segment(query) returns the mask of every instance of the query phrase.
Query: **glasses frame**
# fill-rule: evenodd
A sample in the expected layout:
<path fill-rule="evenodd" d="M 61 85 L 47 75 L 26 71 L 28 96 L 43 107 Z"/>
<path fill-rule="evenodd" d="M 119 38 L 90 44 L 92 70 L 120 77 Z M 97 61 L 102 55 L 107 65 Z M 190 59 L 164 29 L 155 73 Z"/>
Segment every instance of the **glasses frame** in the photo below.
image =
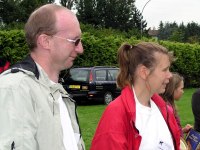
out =
<path fill-rule="evenodd" d="M 75 46 L 78 46 L 81 41 L 81 38 L 78 38 L 74 40 L 66 38 L 65 38 L 58 36 L 54 35 L 52 36 L 60 39 L 63 39 L 69 42 L 74 43 Z"/>

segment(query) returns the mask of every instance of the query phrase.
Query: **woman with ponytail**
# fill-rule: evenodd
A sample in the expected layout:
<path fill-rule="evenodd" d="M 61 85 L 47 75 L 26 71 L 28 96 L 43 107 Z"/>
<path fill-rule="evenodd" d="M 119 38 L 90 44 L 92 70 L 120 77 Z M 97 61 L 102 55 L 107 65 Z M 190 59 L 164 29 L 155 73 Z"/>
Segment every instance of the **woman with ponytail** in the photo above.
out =
<path fill-rule="evenodd" d="M 91 150 L 156 150 L 160 149 L 165 150 L 179 150 L 180 142 L 180 132 L 174 116 L 172 112 L 168 110 L 165 102 L 157 93 L 162 90 L 163 92 L 172 75 L 169 70 L 171 63 L 173 60 L 173 54 L 169 52 L 166 48 L 158 44 L 149 42 L 142 42 L 136 45 L 122 44 L 118 51 L 118 61 L 120 70 L 117 79 L 117 84 L 122 90 L 121 95 L 108 105 L 102 116 L 91 144 Z"/>

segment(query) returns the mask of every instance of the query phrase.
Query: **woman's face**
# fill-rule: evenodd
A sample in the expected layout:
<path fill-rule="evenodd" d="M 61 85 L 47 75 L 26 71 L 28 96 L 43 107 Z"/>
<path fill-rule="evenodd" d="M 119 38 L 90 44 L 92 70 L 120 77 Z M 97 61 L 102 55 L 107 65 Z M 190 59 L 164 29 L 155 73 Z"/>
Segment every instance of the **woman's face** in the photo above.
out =
<path fill-rule="evenodd" d="M 183 94 L 184 93 L 183 89 L 184 87 L 184 83 L 182 80 L 179 84 L 179 86 L 175 89 L 174 94 L 174 98 L 175 100 L 179 100 Z"/>
<path fill-rule="evenodd" d="M 148 81 L 152 94 L 157 93 L 163 93 L 165 90 L 167 83 L 169 83 L 169 80 L 172 76 L 171 72 L 169 71 L 170 63 L 168 55 L 160 53 L 156 52 L 158 53 L 155 53 L 155 56 L 157 64 L 155 66 L 154 70 L 149 74 Z"/>

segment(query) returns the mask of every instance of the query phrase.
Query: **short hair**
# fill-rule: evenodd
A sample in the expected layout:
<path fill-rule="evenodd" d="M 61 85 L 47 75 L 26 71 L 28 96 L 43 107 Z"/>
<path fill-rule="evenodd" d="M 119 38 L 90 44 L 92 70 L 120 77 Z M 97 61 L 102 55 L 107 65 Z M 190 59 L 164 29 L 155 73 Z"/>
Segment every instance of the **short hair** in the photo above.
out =
<path fill-rule="evenodd" d="M 135 76 L 135 72 L 137 68 L 137 66 L 142 64 L 143 65 L 153 71 L 156 65 L 156 61 L 155 54 L 156 52 L 164 54 L 168 56 L 171 64 L 172 60 L 173 62 L 174 56 L 173 58 L 173 53 L 168 51 L 166 48 L 156 43 L 150 42 L 142 42 L 134 46 L 126 43 L 122 44 L 120 48 L 118 50 L 118 61 L 120 69 L 117 79 L 117 83 L 120 88 L 123 88 L 128 85 L 134 85 Z"/>
<path fill-rule="evenodd" d="M 35 48 L 37 47 L 37 37 L 41 34 L 53 35 L 56 34 L 57 31 L 56 26 L 56 14 L 55 12 L 62 9 L 65 9 L 65 7 L 54 4 L 48 4 L 43 6 L 42 6 L 35 10 L 30 16 L 26 24 L 25 25 L 25 36 L 28 46 L 31 51 Z"/>

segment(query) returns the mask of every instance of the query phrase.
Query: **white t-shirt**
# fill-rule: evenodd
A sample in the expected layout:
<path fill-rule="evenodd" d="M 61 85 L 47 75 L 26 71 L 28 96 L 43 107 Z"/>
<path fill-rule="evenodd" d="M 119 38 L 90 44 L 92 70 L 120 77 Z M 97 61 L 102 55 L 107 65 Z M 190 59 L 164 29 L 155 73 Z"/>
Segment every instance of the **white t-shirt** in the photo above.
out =
<path fill-rule="evenodd" d="M 136 97 L 134 89 L 133 90 L 134 94 L 134 98 L 136 102 L 136 127 L 139 131 L 139 133 L 142 137 L 141 143 L 139 149 L 140 150 L 174 150 L 174 147 L 172 137 L 167 125 L 160 111 L 155 103 L 151 100 L 150 101 L 150 106 L 152 107 L 147 107 L 141 104 Z"/>
<path fill-rule="evenodd" d="M 66 150 L 78 150 L 78 149 L 75 137 L 71 123 L 71 122 L 67 108 L 61 96 L 61 93 L 59 99 L 60 111 L 61 123 L 63 130 L 63 142 Z"/>
<path fill-rule="evenodd" d="M 60 115 L 61 123 L 63 131 L 63 141 L 65 149 L 66 150 L 78 150 L 75 134 L 73 131 L 72 125 L 71 122 L 67 108 L 62 98 L 61 94 L 60 93 L 58 101 L 59 103 L 60 111 Z M 55 82 L 51 81 L 52 84 L 56 84 Z"/>

